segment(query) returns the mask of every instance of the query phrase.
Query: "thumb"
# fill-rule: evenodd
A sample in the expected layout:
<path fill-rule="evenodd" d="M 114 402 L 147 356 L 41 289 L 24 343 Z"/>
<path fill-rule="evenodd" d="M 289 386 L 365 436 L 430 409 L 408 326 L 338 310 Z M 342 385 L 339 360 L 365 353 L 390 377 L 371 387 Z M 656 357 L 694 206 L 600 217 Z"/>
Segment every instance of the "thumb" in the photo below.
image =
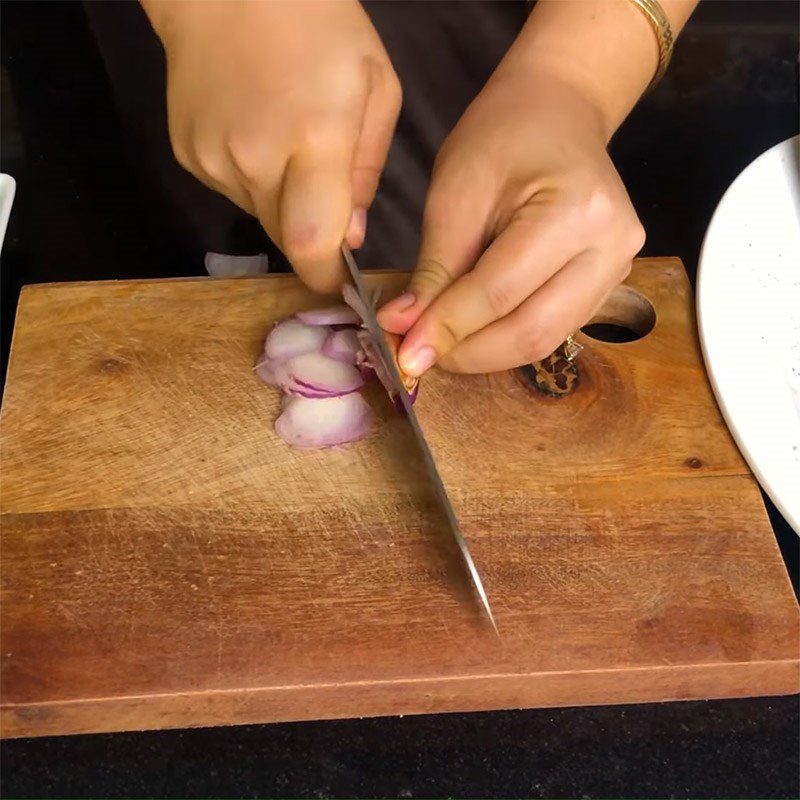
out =
<path fill-rule="evenodd" d="M 438 185 L 434 176 L 424 214 L 419 254 L 406 291 L 383 306 L 378 314 L 379 323 L 387 331 L 403 335 L 413 326 L 422 314 L 445 289 L 473 266 L 480 254 L 484 243 L 484 228 L 483 209 L 472 207 L 466 209 L 455 193 L 446 191 Z"/>
<path fill-rule="evenodd" d="M 335 293 L 341 288 L 345 275 L 340 249 L 352 214 L 351 197 L 351 165 L 352 151 L 344 147 L 333 151 L 295 154 L 286 166 L 279 206 L 281 248 L 298 275 L 309 288 L 320 293 Z"/>

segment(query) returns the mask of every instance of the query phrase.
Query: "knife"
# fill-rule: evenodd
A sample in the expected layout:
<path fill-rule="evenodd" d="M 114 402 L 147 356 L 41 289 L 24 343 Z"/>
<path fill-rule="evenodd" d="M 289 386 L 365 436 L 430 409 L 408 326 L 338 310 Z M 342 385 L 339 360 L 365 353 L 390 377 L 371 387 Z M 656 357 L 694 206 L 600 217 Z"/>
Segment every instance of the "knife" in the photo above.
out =
<path fill-rule="evenodd" d="M 483 584 L 458 523 L 454 510 L 414 410 L 409 396 L 403 385 L 395 360 L 386 341 L 384 333 L 377 320 L 373 301 L 348 246 L 343 243 L 342 252 L 355 289 L 363 305 L 365 314 L 363 322 L 378 348 L 385 365 L 395 396 L 401 405 L 405 417 L 410 424 L 414 437 L 422 455 L 427 474 L 443 509 L 451 532 L 455 540 L 483 608 L 495 632 L 498 631 Z"/>

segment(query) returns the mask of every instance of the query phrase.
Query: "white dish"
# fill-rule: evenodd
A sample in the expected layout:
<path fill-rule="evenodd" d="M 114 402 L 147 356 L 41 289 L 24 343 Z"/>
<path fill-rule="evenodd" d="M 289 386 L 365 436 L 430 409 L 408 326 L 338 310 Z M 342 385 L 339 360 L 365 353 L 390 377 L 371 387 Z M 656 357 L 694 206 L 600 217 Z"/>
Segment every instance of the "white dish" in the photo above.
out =
<path fill-rule="evenodd" d="M 771 148 L 748 166 L 727 190 L 714 213 L 701 250 L 697 286 L 698 323 L 705 361 L 721 410 L 745 459 L 773 502 L 796 532 L 800 533 L 800 169 L 800 137 L 794 137 Z"/>
<path fill-rule="evenodd" d="M 15 194 L 16 186 L 15 180 L 9 175 L 0 172 L 0 249 L 2 246 Z"/>

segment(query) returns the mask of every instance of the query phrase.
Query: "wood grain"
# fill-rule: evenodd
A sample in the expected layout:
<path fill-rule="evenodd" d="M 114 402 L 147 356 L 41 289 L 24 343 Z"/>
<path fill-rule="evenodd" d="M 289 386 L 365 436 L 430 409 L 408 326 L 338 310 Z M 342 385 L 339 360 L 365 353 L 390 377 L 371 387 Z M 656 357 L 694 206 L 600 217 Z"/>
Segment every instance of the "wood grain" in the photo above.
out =
<path fill-rule="evenodd" d="M 720 419 L 699 356 L 689 284 L 678 260 L 639 261 L 627 284 L 653 302 L 657 316 L 654 330 L 640 341 L 613 346 L 582 338 L 579 390 L 565 399 L 532 394 L 513 373 L 485 376 L 429 375 L 422 385 L 417 408 L 490 596 L 502 635 L 498 640 L 482 622 L 403 425 L 377 390 L 371 398 L 382 420 L 368 441 L 324 452 L 291 452 L 272 433 L 278 394 L 254 381 L 251 366 L 272 320 L 320 303 L 289 276 L 234 280 L 139 281 L 27 287 L 21 297 L 0 424 L 2 736 L 16 736 L 367 715 L 790 693 L 798 690 L 798 609 L 755 484 Z M 388 295 L 401 289 L 404 275 L 373 274 Z"/>

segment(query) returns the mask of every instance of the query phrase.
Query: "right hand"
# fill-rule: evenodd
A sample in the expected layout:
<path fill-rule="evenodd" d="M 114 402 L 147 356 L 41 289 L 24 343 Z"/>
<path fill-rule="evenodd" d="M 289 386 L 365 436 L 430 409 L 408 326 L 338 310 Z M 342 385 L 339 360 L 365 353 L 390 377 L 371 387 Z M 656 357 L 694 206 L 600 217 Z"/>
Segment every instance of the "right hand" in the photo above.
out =
<path fill-rule="evenodd" d="M 177 161 L 197 178 L 258 218 L 270 238 L 281 248 L 302 280 L 312 289 L 325 293 L 338 291 L 344 277 L 339 247 L 344 239 L 355 249 L 363 243 L 366 227 L 366 214 L 375 194 L 401 105 L 401 87 L 376 31 L 357 0 L 326 2 L 303 0 L 256 2 L 248 0 L 174 0 L 168 3 L 144 0 L 144 7 L 165 47 L 167 62 L 167 98 L 170 138 Z"/>

